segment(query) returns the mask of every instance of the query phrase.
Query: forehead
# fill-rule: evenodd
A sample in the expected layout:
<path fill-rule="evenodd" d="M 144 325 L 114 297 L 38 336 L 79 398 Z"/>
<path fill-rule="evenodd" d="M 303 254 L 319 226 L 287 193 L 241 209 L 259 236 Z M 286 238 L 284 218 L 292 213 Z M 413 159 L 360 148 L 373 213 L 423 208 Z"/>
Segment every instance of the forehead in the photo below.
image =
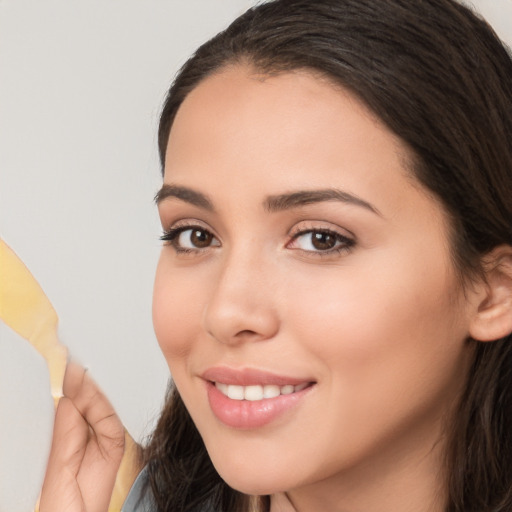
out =
<path fill-rule="evenodd" d="M 398 148 L 402 144 L 357 97 L 341 86 L 311 70 L 302 69 L 271 75 L 266 75 L 256 71 L 252 67 L 241 65 L 234 65 L 223 69 L 201 81 L 187 96 L 178 111 L 170 135 L 170 143 L 174 140 L 177 133 L 189 128 L 198 136 L 206 131 L 223 129 L 222 136 L 232 136 L 249 134 L 253 139 L 255 134 L 263 135 L 254 140 L 261 143 L 264 136 L 264 132 L 271 133 L 281 132 L 280 142 L 284 141 L 287 134 L 290 141 L 303 137 L 314 138 L 316 130 L 323 129 L 331 122 L 331 128 L 341 124 L 351 125 L 355 134 L 358 126 L 366 131 L 366 135 L 375 134 L 379 131 Z M 232 130 L 228 130 L 227 122 L 231 122 Z M 365 121 L 367 126 L 362 126 L 361 121 Z M 328 133 L 324 131 L 323 136 L 327 137 Z"/>
<path fill-rule="evenodd" d="M 203 80 L 186 98 L 178 111 L 170 133 L 165 166 L 165 182 L 183 180 L 191 185 L 206 180 L 232 187 L 242 181 L 246 187 L 260 185 L 264 177 L 276 190 L 267 193 L 281 193 L 283 188 L 295 189 L 297 183 L 319 187 L 344 185 L 349 188 L 356 186 L 363 191 L 365 185 L 383 179 L 389 181 L 390 176 L 419 185 L 409 171 L 409 152 L 403 143 L 353 94 L 325 79 L 305 70 L 266 76 L 255 74 L 253 69 L 241 66 L 233 66 Z"/>

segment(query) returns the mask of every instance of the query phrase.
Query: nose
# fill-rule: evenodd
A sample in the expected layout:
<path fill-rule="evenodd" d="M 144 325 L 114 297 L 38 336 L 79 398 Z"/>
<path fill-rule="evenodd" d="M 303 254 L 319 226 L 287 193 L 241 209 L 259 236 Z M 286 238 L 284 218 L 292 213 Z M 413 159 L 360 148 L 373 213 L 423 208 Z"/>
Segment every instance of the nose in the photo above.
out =
<path fill-rule="evenodd" d="M 234 345 L 252 341 L 263 341 L 272 339 L 277 333 L 279 329 L 279 320 L 273 293 L 274 275 L 271 264 L 266 265 L 263 259 L 245 252 L 233 253 L 222 262 L 208 302 L 205 308 L 203 320 L 205 330 L 216 340 L 222 343 Z"/>

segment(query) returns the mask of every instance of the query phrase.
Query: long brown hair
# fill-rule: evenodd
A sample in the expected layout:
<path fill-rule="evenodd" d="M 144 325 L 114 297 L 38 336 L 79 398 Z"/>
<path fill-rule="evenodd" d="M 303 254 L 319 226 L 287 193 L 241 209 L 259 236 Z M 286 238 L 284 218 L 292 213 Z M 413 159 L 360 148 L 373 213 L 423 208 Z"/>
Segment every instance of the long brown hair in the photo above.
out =
<path fill-rule="evenodd" d="M 219 34 L 199 48 L 178 73 L 163 107 L 159 130 L 159 149 L 163 167 L 170 129 L 182 101 L 204 78 L 230 64 L 247 63 L 262 73 L 276 73 L 299 69 L 312 69 L 354 93 L 408 146 L 414 158 L 413 174 L 442 202 L 451 219 L 453 262 L 465 283 L 480 270 L 481 256 L 500 244 L 512 244 L 512 58 L 487 23 L 469 9 L 454 0 L 273 0 L 250 9 Z M 475 346 L 475 356 L 453 429 L 447 464 L 449 479 L 447 512 L 509 512 L 512 508 L 512 342 L 510 337 L 487 344 L 467 340 Z M 268 511 L 269 497 L 248 497 L 228 487 L 216 473 L 200 437 L 177 391 L 171 386 L 166 405 L 146 452 L 153 495 L 160 511 L 185 512 L 208 506 L 215 512 Z"/>

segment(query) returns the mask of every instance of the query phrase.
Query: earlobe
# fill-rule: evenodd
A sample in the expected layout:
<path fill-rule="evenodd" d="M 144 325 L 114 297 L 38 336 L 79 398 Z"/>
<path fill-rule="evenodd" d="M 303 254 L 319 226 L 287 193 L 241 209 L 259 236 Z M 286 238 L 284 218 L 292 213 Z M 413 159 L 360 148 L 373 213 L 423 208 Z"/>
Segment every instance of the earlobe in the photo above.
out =
<path fill-rule="evenodd" d="M 502 338 L 512 333 L 512 246 L 506 245 L 499 245 L 483 258 L 483 264 L 485 276 L 483 282 L 478 285 L 482 287 L 481 299 L 475 312 L 470 322 L 470 335 L 473 339 L 484 342 L 494 341 Z"/>

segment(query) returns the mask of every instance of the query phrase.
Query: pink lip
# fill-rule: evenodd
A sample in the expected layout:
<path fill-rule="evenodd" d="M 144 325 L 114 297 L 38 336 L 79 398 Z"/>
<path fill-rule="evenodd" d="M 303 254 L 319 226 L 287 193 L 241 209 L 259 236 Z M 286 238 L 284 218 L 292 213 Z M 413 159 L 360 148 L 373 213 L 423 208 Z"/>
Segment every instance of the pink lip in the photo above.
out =
<path fill-rule="evenodd" d="M 295 386 L 307 382 L 312 382 L 314 379 L 304 378 L 299 378 L 283 376 L 260 370 L 250 368 L 236 369 L 225 367 L 212 367 L 204 372 L 201 376 L 206 381 L 245 386 L 252 385 L 273 385 L 282 386 L 290 384 Z"/>
<path fill-rule="evenodd" d="M 313 386 L 309 386 L 300 391 L 285 395 L 281 395 L 274 398 L 264 399 L 257 401 L 235 400 L 229 398 L 217 389 L 214 382 L 244 386 L 253 385 L 265 385 L 269 384 L 283 386 L 288 384 L 297 385 L 312 381 L 308 379 L 301 379 L 279 376 L 268 372 L 251 369 L 236 370 L 225 367 L 217 367 L 210 369 L 203 373 L 202 377 L 206 382 L 206 387 L 209 403 L 212 411 L 219 421 L 230 427 L 237 429 L 253 429 L 262 427 L 269 424 L 288 411 L 296 407 L 311 390 Z"/>

